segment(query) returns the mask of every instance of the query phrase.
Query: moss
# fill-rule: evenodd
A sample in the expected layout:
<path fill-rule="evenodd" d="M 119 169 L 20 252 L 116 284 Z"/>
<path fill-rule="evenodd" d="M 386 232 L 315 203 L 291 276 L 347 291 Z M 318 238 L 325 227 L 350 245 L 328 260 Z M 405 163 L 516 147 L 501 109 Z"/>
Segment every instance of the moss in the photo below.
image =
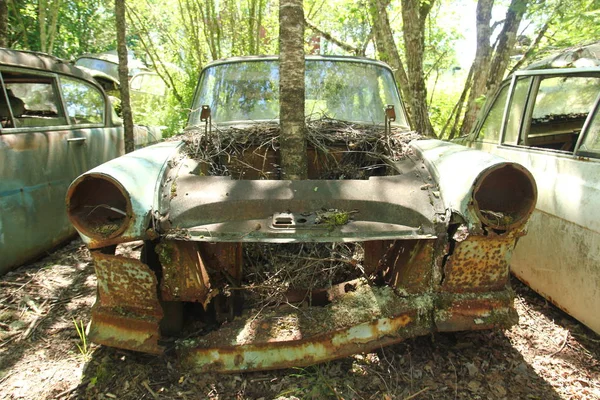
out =
<path fill-rule="evenodd" d="M 174 180 L 171 186 L 170 193 L 171 199 L 177 196 L 177 182 Z"/>
<path fill-rule="evenodd" d="M 159 258 L 160 263 L 167 266 L 172 264 L 173 262 L 174 255 L 174 251 L 172 247 L 166 244 L 162 243 L 158 245 L 157 245 L 155 250 Z"/>
<path fill-rule="evenodd" d="M 317 212 L 316 222 L 325 225 L 331 229 L 336 228 L 334 227 L 345 225 L 350 221 L 350 217 L 353 212 L 344 211 L 344 210 L 331 209 L 326 211 Z"/>
<path fill-rule="evenodd" d="M 120 225 L 115 223 L 108 223 L 110 224 L 105 224 L 93 227 L 93 231 L 98 234 L 104 237 L 106 237 L 117 231 L 120 227 Z"/>

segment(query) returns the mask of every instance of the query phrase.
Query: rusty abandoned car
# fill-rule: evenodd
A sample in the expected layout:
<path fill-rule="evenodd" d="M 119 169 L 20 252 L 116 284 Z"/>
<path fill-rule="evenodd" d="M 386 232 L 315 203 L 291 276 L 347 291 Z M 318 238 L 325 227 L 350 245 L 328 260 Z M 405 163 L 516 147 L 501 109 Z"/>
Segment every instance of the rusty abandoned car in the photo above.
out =
<path fill-rule="evenodd" d="M 277 57 L 238 58 L 215 62 L 203 68 L 186 131 L 174 141 L 160 143 L 112 160 L 75 179 L 67 195 L 68 216 L 92 252 L 98 281 L 98 292 L 89 332 L 90 340 L 110 346 L 156 354 L 174 347 L 182 363 L 198 371 L 258 370 L 307 365 L 372 349 L 431 332 L 511 327 L 517 319 L 508 278 L 510 257 L 516 241 L 524 232 L 524 225 L 535 206 L 537 191 L 532 175 L 521 166 L 480 151 L 437 140 L 424 140 L 410 130 L 391 70 L 384 64 L 360 57 L 306 57 L 306 91 L 308 180 L 281 180 L 279 165 L 279 74 Z M 144 241 L 140 259 L 113 253 L 115 245 L 135 241 Z"/>
<path fill-rule="evenodd" d="M 597 211 L 600 195 L 600 43 L 568 50 L 534 64 L 516 73 L 504 82 L 485 108 L 474 130 L 468 138 L 469 145 L 523 165 L 531 171 L 538 184 L 539 200 L 529 223 L 528 235 L 519 241 L 512 258 L 511 270 L 516 276 L 550 301 L 600 334 L 600 215 Z"/>
<path fill-rule="evenodd" d="M 112 108 L 106 94 L 91 76 L 62 60 L 39 53 L 0 49 L 0 235 L 0 274 L 39 256 L 75 234 L 64 209 L 64 199 L 70 183 L 82 173 L 124 153 L 124 147 L 122 125 L 112 113 Z"/>

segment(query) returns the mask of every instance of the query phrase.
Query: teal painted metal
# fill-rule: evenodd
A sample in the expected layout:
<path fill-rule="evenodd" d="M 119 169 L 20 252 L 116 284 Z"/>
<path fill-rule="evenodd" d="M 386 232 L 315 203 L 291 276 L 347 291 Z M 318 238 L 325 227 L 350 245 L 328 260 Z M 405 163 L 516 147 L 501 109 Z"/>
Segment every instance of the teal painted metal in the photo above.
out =
<path fill-rule="evenodd" d="M 0 274 L 39 256 L 64 241 L 75 233 L 65 213 L 64 200 L 70 182 L 81 173 L 123 153 L 123 131 L 110 118 L 110 104 L 104 96 L 106 120 L 95 127 L 53 126 L 12 128 L 2 126 L 0 133 Z M 44 79 L 58 79 L 62 76 L 75 77 L 101 90 L 87 74 L 55 58 L 41 54 L 0 49 L 0 72 L 23 73 L 33 77 L 40 73 Z M 5 94 L 3 86 L 0 90 L 0 101 L 6 110 Z"/>
<path fill-rule="evenodd" d="M 80 230 L 81 236 L 85 243 L 92 248 L 96 248 L 127 241 L 143 239 L 148 239 L 151 234 L 148 230 L 151 226 L 152 211 L 157 209 L 156 205 L 160 200 L 162 192 L 160 188 L 164 183 L 171 168 L 177 165 L 183 142 L 163 142 L 158 144 L 141 149 L 105 163 L 78 177 L 70 186 L 67 197 L 67 207 L 72 223 Z M 124 198 L 124 206 L 122 211 L 126 212 L 129 220 L 127 224 L 117 237 L 112 240 L 101 234 L 92 237 L 91 232 L 84 230 L 77 214 L 88 214 L 76 204 L 72 196 L 79 186 L 91 180 L 103 181 L 116 186 Z M 103 193 L 98 193 L 94 199 L 90 199 L 82 206 L 90 210 L 105 203 Z"/>

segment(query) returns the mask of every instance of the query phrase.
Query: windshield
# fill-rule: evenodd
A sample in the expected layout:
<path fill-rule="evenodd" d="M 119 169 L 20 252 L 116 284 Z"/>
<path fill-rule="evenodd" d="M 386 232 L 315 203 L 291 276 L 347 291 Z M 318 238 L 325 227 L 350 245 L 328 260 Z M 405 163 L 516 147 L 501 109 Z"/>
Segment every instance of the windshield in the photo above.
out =
<path fill-rule="evenodd" d="M 341 120 L 368 123 L 384 123 L 384 107 L 391 104 L 395 106 L 397 118 L 395 124 L 407 125 L 400 99 L 392 74 L 389 70 L 379 65 L 348 60 L 306 60 L 306 99 L 305 112 L 309 119 L 331 118 Z M 204 70 L 201 76 L 189 125 L 200 125 L 200 112 L 202 105 L 210 105 L 212 119 L 214 123 L 254 120 L 277 120 L 279 116 L 279 66 L 277 60 L 253 60 L 226 64 L 219 64 Z"/>

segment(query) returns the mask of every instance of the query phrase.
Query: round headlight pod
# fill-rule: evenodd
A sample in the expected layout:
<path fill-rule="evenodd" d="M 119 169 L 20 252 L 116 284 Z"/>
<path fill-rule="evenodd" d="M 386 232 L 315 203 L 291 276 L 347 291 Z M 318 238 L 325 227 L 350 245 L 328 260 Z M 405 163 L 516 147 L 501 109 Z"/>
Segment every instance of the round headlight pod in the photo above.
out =
<path fill-rule="evenodd" d="M 121 184 L 109 176 L 101 174 L 87 174 L 80 177 L 70 185 L 67 195 L 67 214 L 72 224 L 82 233 L 94 239 L 110 239 L 118 236 L 128 227 L 131 221 L 132 209 L 129 197 Z"/>
<path fill-rule="evenodd" d="M 498 164 L 488 168 L 479 175 L 473 190 L 473 204 L 475 212 L 484 225 L 501 230 L 508 230 L 523 224 L 534 210 L 537 198 L 537 188 L 534 178 L 528 170 L 519 164 L 506 162 Z"/>

